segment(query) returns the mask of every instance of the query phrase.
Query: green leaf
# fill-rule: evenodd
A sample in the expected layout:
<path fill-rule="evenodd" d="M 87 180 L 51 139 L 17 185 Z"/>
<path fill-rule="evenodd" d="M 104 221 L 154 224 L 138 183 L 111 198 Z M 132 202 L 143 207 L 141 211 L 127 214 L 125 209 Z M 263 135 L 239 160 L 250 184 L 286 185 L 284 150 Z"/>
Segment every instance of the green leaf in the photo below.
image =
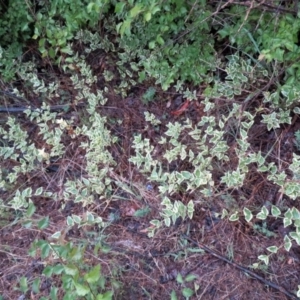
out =
<path fill-rule="evenodd" d="M 20 279 L 20 288 L 21 292 L 26 293 L 28 290 L 28 285 L 27 278 L 24 276 L 23 275 Z"/>
<path fill-rule="evenodd" d="M 33 188 L 30 187 L 26 188 L 26 189 L 22 191 L 22 196 L 25 197 L 30 197 L 32 194 L 32 189 Z"/>
<path fill-rule="evenodd" d="M 65 270 L 64 265 L 60 264 L 58 264 L 54 266 L 53 269 L 53 274 L 59 275 L 60 274 Z"/>
<path fill-rule="evenodd" d="M 52 237 L 50 238 L 56 239 L 60 238 L 61 234 L 61 233 L 62 232 L 58 231 L 56 232 L 50 236 Z"/>
<path fill-rule="evenodd" d="M 98 265 L 96 266 L 90 270 L 87 274 L 84 275 L 85 280 L 89 283 L 91 284 L 97 282 L 99 280 L 100 276 L 100 265 Z"/>
<path fill-rule="evenodd" d="M 81 217 L 73 214 L 72 213 L 72 217 L 75 223 L 80 224 L 81 222 Z"/>
<path fill-rule="evenodd" d="M 78 296 L 84 296 L 90 293 L 90 290 L 88 286 L 80 284 L 81 283 L 75 282 L 74 283 L 76 290 L 76 292 Z"/>
<path fill-rule="evenodd" d="M 163 39 L 159 34 L 156 39 L 157 43 L 160 45 L 164 45 L 165 41 Z"/>
<path fill-rule="evenodd" d="M 41 246 L 41 257 L 44 258 L 48 257 L 50 253 L 51 248 L 49 244 L 47 242 L 45 243 Z"/>
<path fill-rule="evenodd" d="M 183 179 L 190 180 L 188 179 L 192 178 L 193 174 L 187 171 L 182 171 L 180 174 L 185 178 Z"/>
<path fill-rule="evenodd" d="M 296 241 L 299 246 L 300 244 L 300 232 L 290 232 L 290 236 Z"/>
<path fill-rule="evenodd" d="M 43 192 L 43 187 L 39 187 L 35 192 L 35 194 L 33 195 L 37 196 L 42 194 Z"/>
<path fill-rule="evenodd" d="M 191 199 L 187 205 L 187 214 L 190 219 L 194 218 L 193 217 L 194 209 L 194 203 Z"/>
<path fill-rule="evenodd" d="M 181 284 L 185 283 L 184 282 L 181 274 L 179 272 L 176 278 L 176 281 Z"/>
<path fill-rule="evenodd" d="M 300 220 L 299 219 L 294 221 L 294 226 L 299 229 L 300 225 Z M 297 229 L 297 231 L 298 231 L 298 230 Z"/>
<path fill-rule="evenodd" d="M 189 282 L 194 280 L 198 278 L 198 276 L 193 274 L 188 274 L 185 278 L 185 282 Z"/>
<path fill-rule="evenodd" d="M 148 22 L 150 21 L 152 16 L 151 12 L 146 12 L 144 15 L 144 19 L 147 23 Z"/>
<path fill-rule="evenodd" d="M 53 273 L 53 266 L 46 266 L 43 271 L 42 274 L 43 274 L 47 277 L 51 277 Z"/>
<path fill-rule="evenodd" d="M 229 217 L 229 221 L 235 221 L 239 220 L 239 217 L 238 212 L 236 212 Z"/>
<path fill-rule="evenodd" d="M 171 300 L 178 300 L 176 293 L 174 290 L 172 290 L 171 295 Z"/>
<path fill-rule="evenodd" d="M 103 294 L 99 294 L 96 296 L 96 300 L 111 300 L 113 295 L 113 292 L 112 291 L 108 291 Z"/>
<path fill-rule="evenodd" d="M 50 294 L 51 300 L 57 300 L 58 299 L 57 294 L 58 292 L 58 288 L 57 287 L 53 287 L 52 285 L 50 292 Z"/>
<path fill-rule="evenodd" d="M 67 225 L 69 226 L 73 226 L 74 225 L 74 221 L 72 217 L 70 216 L 68 216 L 67 219 Z"/>
<path fill-rule="evenodd" d="M 243 211 L 245 218 L 247 222 L 250 222 L 253 217 L 253 214 L 252 213 L 248 208 L 244 207 Z"/>
<path fill-rule="evenodd" d="M 298 209 L 294 207 L 292 209 L 292 219 L 295 220 L 299 220 L 300 218 L 300 213 Z"/>
<path fill-rule="evenodd" d="M 223 209 L 222 212 L 221 219 L 223 219 L 228 215 L 228 211 L 225 209 Z"/>
<path fill-rule="evenodd" d="M 118 14 L 122 13 L 124 8 L 126 4 L 125 2 L 118 2 L 115 6 L 115 13 Z"/>
<path fill-rule="evenodd" d="M 278 217 L 282 214 L 281 213 L 280 209 L 276 206 L 272 205 L 271 210 L 271 214 L 275 217 L 277 218 Z"/>
<path fill-rule="evenodd" d="M 36 210 L 36 209 L 35 205 L 31 202 L 30 204 L 29 202 L 29 205 L 27 209 L 26 214 L 27 217 L 31 217 L 34 213 Z"/>
<path fill-rule="evenodd" d="M 284 227 L 285 228 L 291 225 L 292 224 L 292 220 L 288 218 L 285 218 L 283 219 Z"/>
<path fill-rule="evenodd" d="M 284 213 L 285 218 L 292 219 L 293 215 L 292 217 L 292 210 L 289 208 L 285 213 L 285 215 Z"/>
<path fill-rule="evenodd" d="M 135 210 L 134 217 L 143 217 L 150 213 L 151 211 L 149 207 L 147 207 L 145 208 L 140 209 L 136 211 Z"/>
<path fill-rule="evenodd" d="M 285 235 L 284 240 L 284 247 L 286 251 L 289 251 L 292 245 L 292 243 L 290 239 L 287 235 Z"/>
<path fill-rule="evenodd" d="M 39 48 L 44 48 L 46 40 L 47 39 L 43 38 L 39 40 Z M 38 36 L 33 36 L 33 39 L 36 39 L 37 37 Z"/>
<path fill-rule="evenodd" d="M 135 18 L 142 10 L 143 6 L 140 4 L 136 4 L 130 11 L 129 13 L 131 18 Z"/>
<path fill-rule="evenodd" d="M 36 278 L 33 282 L 32 285 L 32 289 L 34 293 L 39 293 L 40 287 L 40 280 L 41 282 L 40 278 Z"/>
<path fill-rule="evenodd" d="M 32 221 L 30 220 L 24 220 L 26 221 L 22 222 L 22 226 L 27 229 L 31 228 L 32 224 Z"/>
<path fill-rule="evenodd" d="M 150 49 L 154 49 L 156 45 L 155 41 L 151 41 L 151 43 L 150 41 L 148 46 Z"/>
<path fill-rule="evenodd" d="M 80 247 L 73 247 L 73 248 L 70 254 L 69 253 L 69 258 L 72 260 L 78 261 L 82 259 L 83 253 L 84 248 Z"/>
<path fill-rule="evenodd" d="M 43 229 L 47 228 L 49 225 L 49 216 L 46 217 L 42 219 L 38 222 L 38 228 L 42 230 Z"/>
<path fill-rule="evenodd" d="M 64 269 L 66 274 L 71 276 L 74 277 L 78 274 L 78 269 L 73 265 L 64 265 Z"/>
<path fill-rule="evenodd" d="M 183 296 L 187 298 L 190 298 L 194 293 L 194 291 L 192 289 L 188 288 L 183 288 L 182 291 Z"/>
<path fill-rule="evenodd" d="M 258 259 L 262 260 L 267 266 L 269 263 L 269 256 L 267 255 L 261 255 L 257 257 L 259 258 Z"/>
<path fill-rule="evenodd" d="M 268 214 L 269 213 L 267 208 L 264 206 L 263 206 L 261 210 L 256 216 L 258 219 L 265 220 L 267 218 Z"/>
<path fill-rule="evenodd" d="M 271 246 L 267 248 L 267 250 L 273 253 L 277 253 L 278 249 L 278 247 L 276 246 Z"/>
<path fill-rule="evenodd" d="M 50 47 L 48 53 L 50 57 L 50 58 L 54 59 L 56 55 L 56 53 L 53 47 Z"/>
<path fill-rule="evenodd" d="M 203 249 L 199 248 L 187 248 L 188 251 L 192 253 L 205 253 L 205 251 Z"/>

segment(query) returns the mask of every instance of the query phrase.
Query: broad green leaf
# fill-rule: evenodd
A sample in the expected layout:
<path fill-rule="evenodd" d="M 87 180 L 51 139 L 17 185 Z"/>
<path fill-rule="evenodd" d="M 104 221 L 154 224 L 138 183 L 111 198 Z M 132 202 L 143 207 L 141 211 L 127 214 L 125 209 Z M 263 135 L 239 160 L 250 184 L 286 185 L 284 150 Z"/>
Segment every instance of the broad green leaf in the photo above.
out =
<path fill-rule="evenodd" d="M 79 246 L 77 247 L 73 247 L 70 254 L 69 253 L 69 258 L 72 260 L 78 261 L 82 259 L 82 257 L 84 249 L 84 248 Z"/>
<path fill-rule="evenodd" d="M 22 196 L 25 197 L 30 197 L 32 194 L 32 189 L 33 188 L 30 187 L 26 188 L 26 189 L 22 191 Z"/>
<path fill-rule="evenodd" d="M 259 258 L 258 259 L 262 260 L 267 266 L 269 263 L 269 256 L 267 255 L 261 255 L 257 257 Z"/>
<path fill-rule="evenodd" d="M 150 41 L 148 46 L 150 49 L 154 49 L 156 45 L 155 41 L 151 41 L 151 43 Z"/>
<path fill-rule="evenodd" d="M 184 178 L 184 179 L 188 180 L 189 179 L 193 176 L 193 174 L 187 171 L 182 171 L 181 174 Z"/>
<path fill-rule="evenodd" d="M 285 212 L 285 215 L 284 213 L 285 218 L 292 219 L 293 215 L 292 216 L 292 211 L 293 210 L 289 209 Z"/>
<path fill-rule="evenodd" d="M 278 247 L 276 246 L 271 246 L 267 248 L 267 250 L 273 253 L 277 253 L 278 249 Z"/>
<path fill-rule="evenodd" d="M 299 220 L 295 220 L 294 223 L 295 227 L 299 229 L 300 227 L 300 220 L 298 219 Z"/>
<path fill-rule="evenodd" d="M 73 265 L 64 265 L 64 269 L 66 274 L 68 275 L 72 275 L 70 276 L 75 277 L 78 273 L 79 272 L 77 268 L 78 267 L 76 267 Z"/>
<path fill-rule="evenodd" d="M 152 16 L 151 12 L 146 12 L 144 15 L 144 19 L 147 23 L 148 22 L 150 21 Z"/>
<path fill-rule="evenodd" d="M 24 276 L 23 275 L 20 279 L 20 288 L 21 292 L 26 293 L 28 289 L 28 285 L 27 278 Z"/>
<path fill-rule="evenodd" d="M 247 222 L 250 222 L 253 217 L 253 214 L 252 213 L 248 208 L 244 207 L 243 211 L 245 218 Z"/>
<path fill-rule="evenodd" d="M 53 266 L 46 266 L 43 271 L 42 274 L 46 276 L 47 277 L 51 277 L 53 273 Z"/>
<path fill-rule="evenodd" d="M 49 225 L 49 216 L 46 217 L 42 219 L 38 222 L 38 228 L 40 229 L 44 229 L 48 227 Z"/>
<path fill-rule="evenodd" d="M 72 217 L 70 216 L 68 216 L 67 219 L 67 225 L 69 226 L 73 226 L 74 225 L 74 221 Z"/>
<path fill-rule="evenodd" d="M 51 300 L 56 300 L 58 299 L 57 295 L 58 291 L 58 288 L 57 287 L 53 287 L 52 285 L 50 292 L 50 296 Z"/>
<path fill-rule="evenodd" d="M 235 221 L 239 220 L 239 217 L 238 212 L 236 212 L 230 216 L 229 219 L 231 221 Z"/>
<path fill-rule="evenodd" d="M 61 237 L 61 231 L 58 231 L 56 232 L 50 236 L 52 237 L 50 238 L 57 239 Z"/>
<path fill-rule="evenodd" d="M 300 232 L 290 232 L 290 236 L 296 241 L 299 246 L 300 244 Z"/>
<path fill-rule="evenodd" d="M 294 207 L 292 209 L 292 216 L 293 220 L 299 220 L 300 218 L 300 213 L 298 209 Z"/>
<path fill-rule="evenodd" d="M 281 215 L 281 213 L 280 209 L 276 206 L 272 205 L 271 210 L 271 214 L 275 217 L 277 217 Z"/>
<path fill-rule="evenodd" d="M 291 225 L 292 224 L 292 220 L 288 218 L 285 218 L 283 219 L 284 227 L 285 228 Z"/>
<path fill-rule="evenodd" d="M 32 224 L 32 221 L 30 220 L 24 220 L 26 221 L 22 222 L 22 226 L 27 229 L 31 228 Z"/>
<path fill-rule="evenodd" d="M 263 206 L 261 210 L 256 216 L 258 219 L 265 220 L 267 218 L 268 214 L 269 213 L 267 208 L 264 206 Z"/>
<path fill-rule="evenodd" d="M 89 180 L 83 177 L 82 180 L 85 186 L 90 186 L 90 184 L 91 184 Z"/>
<path fill-rule="evenodd" d="M 108 291 L 103 294 L 99 294 L 96 296 L 96 300 L 111 300 L 113 295 L 113 292 L 112 291 Z"/>
<path fill-rule="evenodd" d="M 81 283 L 75 282 L 74 283 L 76 290 L 76 292 L 78 296 L 84 296 L 90 293 L 91 292 L 88 286 L 80 284 Z"/>
<path fill-rule="evenodd" d="M 150 211 L 151 211 L 149 207 L 145 207 L 147 208 L 140 209 L 136 211 L 135 210 L 134 217 L 143 217 L 150 213 Z"/>
<path fill-rule="evenodd" d="M 171 296 L 171 300 L 177 300 L 178 299 L 175 291 L 173 290 L 172 289 Z"/>
<path fill-rule="evenodd" d="M 33 282 L 32 285 L 32 289 L 34 293 L 39 293 L 40 287 L 40 283 L 41 279 L 40 278 L 36 278 Z"/>
<path fill-rule="evenodd" d="M 53 269 L 53 274 L 59 275 L 60 274 L 65 270 L 64 266 L 62 264 L 58 264 L 54 266 Z"/>
<path fill-rule="evenodd" d="M 80 224 L 81 222 L 81 217 L 73 214 L 72 213 L 72 217 L 75 223 Z"/>
<path fill-rule="evenodd" d="M 141 4 L 137 4 L 130 10 L 129 14 L 130 12 L 130 17 L 134 18 L 142 11 L 143 7 Z"/>
<path fill-rule="evenodd" d="M 100 276 L 100 265 L 96 265 L 95 267 L 91 269 L 88 273 L 84 275 L 85 280 L 89 283 L 91 284 L 97 282 L 99 280 Z"/>
<path fill-rule="evenodd" d="M 171 223 L 171 218 L 166 218 L 165 217 L 164 222 L 167 227 L 170 227 Z"/>
<path fill-rule="evenodd" d="M 176 278 L 176 281 L 181 284 L 185 283 L 184 282 L 181 274 L 179 272 Z"/>
<path fill-rule="evenodd" d="M 37 196 L 42 194 L 43 192 L 43 187 L 39 187 L 35 192 L 35 194 L 33 195 Z"/>
<path fill-rule="evenodd" d="M 287 235 L 285 235 L 284 240 L 284 247 L 286 251 L 289 251 L 292 245 L 292 243 L 290 239 Z"/>
<path fill-rule="evenodd" d="M 41 257 L 44 258 L 48 257 L 50 253 L 50 251 L 51 249 L 49 244 L 48 243 L 44 243 L 41 247 Z"/>
<path fill-rule="evenodd" d="M 189 282 L 194 280 L 198 278 L 198 276 L 193 274 L 188 274 L 185 278 L 185 282 Z"/>
<path fill-rule="evenodd" d="M 115 13 L 118 14 L 122 13 L 124 8 L 126 4 L 126 2 L 118 2 L 115 6 Z"/>
<path fill-rule="evenodd" d="M 187 298 L 190 298 L 194 293 L 194 291 L 192 289 L 188 288 L 183 288 L 182 291 L 183 296 Z"/>

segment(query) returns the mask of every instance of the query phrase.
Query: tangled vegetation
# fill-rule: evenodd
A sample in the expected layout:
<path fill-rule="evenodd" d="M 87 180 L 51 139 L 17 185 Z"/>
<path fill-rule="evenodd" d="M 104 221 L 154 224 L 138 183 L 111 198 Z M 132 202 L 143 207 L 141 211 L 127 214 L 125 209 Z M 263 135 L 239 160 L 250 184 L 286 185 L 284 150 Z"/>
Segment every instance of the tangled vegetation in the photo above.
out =
<path fill-rule="evenodd" d="M 274 266 L 290 258 L 289 254 L 300 246 L 300 125 L 299 121 L 300 77 L 300 20 L 296 1 L 235 1 L 131 0 L 125 1 L 103 0 L 39 0 L 13 0 L 1 4 L 0 33 L 1 106 L 0 149 L 0 236 L 10 228 L 12 235 L 22 232 L 30 237 L 26 250 L 35 266 L 31 274 L 21 273 L 15 281 L 0 273 L 4 282 L 12 282 L 9 292 L 2 292 L 1 299 L 12 299 L 11 292 L 28 300 L 35 295 L 40 299 L 139 299 L 139 295 L 151 299 L 158 299 L 154 289 L 141 286 L 139 292 L 128 292 L 123 278 L 128 271 L 122 260 L 130 255 L 128 250 L 121 254 L 116 241 L 124 238 L 116 235 L 117 227 L 128 219 L 139 220 L 138 233 L 149 240 L 175 238 L 165 230 L 179 231 L 173 250 L 166 251 L 162 256 L 185 262 L 195 255 L 203 255 L 205 249 L 190 243 L 190 239 L 203 240 L 205 227 L 190 229 L 203 217 L 202 212 L 210 216 L 211 226 L 229 226 L 235 232 L 258 237 L 258 245 L 242 264 L 267 276 Z M 161 284 L 176 279 L 177 284 L 164 291 L 171 299 L 209 297 L 194 269 L 181 270 L 161 279 Z M 300 297 L 300 273 L 295 272 L 297 282 L 277 289 L 288 297 Z M 227 258 L 233 261 L 238 246 L 225 240 Z M 126 245 L 136 257 L 143 250 L 126 239 Z M 0 254 L 8 255 L 14 247 L 0 242 Z M 12 253 L 12 260 L 5 258 L 9 266 L 19 261 Z M 212 247 L 221 252 L 221 248 L 211 243 Z"/>

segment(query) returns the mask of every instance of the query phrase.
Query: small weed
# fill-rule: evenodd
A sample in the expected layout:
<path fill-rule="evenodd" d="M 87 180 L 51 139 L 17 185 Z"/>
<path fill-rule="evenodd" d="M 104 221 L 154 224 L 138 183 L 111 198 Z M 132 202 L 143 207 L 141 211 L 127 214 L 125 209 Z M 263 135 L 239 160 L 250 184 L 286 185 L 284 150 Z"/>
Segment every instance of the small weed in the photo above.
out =
<path fill-rule="evenodd" d="M 182 277 L 182 276 L 179 272 L 176 278 L 177 283 L 180 284 L 181 288 L 181 292 L 183 296 L 185 299 L 189 299 L 196 293 L 199 288 L 200 287 L 196 284 L 194 285 L 194 289 L 192 289 L 188 287 L 187 286 L 188 283 L 193 281 L 198 278 L 196 275 L 192 274 L 187 275 L 186 277 Z M 171 300 L 175 300 L 178 299 L 175 291 L 173 290 L 171 293 Z"/>
<path fill-rule="evenodd" d="M 278 235 L 273 232 L 269 230 L 268 231 L 267 224 L 266 222 L 262 222 L 262 225 L 256 224 L 253 225 L 253 229 L 258 232 L 264 235 L 269 238 L 274 237 L 275 237 Z"/>

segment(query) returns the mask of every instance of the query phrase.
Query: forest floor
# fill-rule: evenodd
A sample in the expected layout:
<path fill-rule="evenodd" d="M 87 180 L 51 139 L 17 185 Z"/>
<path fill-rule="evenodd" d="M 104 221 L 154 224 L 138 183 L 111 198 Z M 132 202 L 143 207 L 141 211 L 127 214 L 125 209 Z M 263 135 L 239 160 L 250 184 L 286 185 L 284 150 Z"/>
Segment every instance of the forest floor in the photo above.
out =
<path fill-rule="evenodd" d="M 162 134 L 168 122 L 183 122 L 188 118 L 195 123 L 199 122 L 204 113 L 201 92 L 202 87 L 198 87 L 198 99 L 186 105 L 182 96 L 172 89 L 165 92 L 157 88 L 154 100 L 149 102 L 142 99 L 145 92 L 153 83 L 138 85 L 132 88 L 125 99 L 114 92 L 113 86 L 118 84 L 118 79 L 113 79 L 105 95 L 108 99 L 107 103 L 98 109 L 99 113 L 107 118 L 107 125 L 112 134 L 118 137 L 118 142 L 111 147 L 110 151 L 117 164 L 112 175 L 118 181 L 130 187 L 131 193 L 117 186 L 111 199 L 98 201 L 89 208 L 104 220 L 111 220 L 111 225 L 101 231 L 93 229 L 75 228 L 67 232 L 65 237 L 67 241 L 87 241 L 91 246 L 100 241 L 110 250 L 102 249 L 97 255 L 87 247 L 86 259 L 89 265 L 101 264 L 103 273 L 109 278 L 114 278 L 121 283 L 121 288 L 114 290 L 114 299 L 170 299 L 172 290 L 176 292 L 178 299 L 185 299 L 181 292 L 186 288 L 190 288 L 196 293 L 189 299 L 243 300 L 270 299 L 275 300 L 296 299 L 295 293 L 300 282 L 300 248 L 294 243 L 289 253 L 281 248 L 276 255 L 271 256 L 268 268 L 262 264 L 257 269 L 251 268 L 266 248 L 273 245 L 281 247 L 286 230 L 276 218 L 265 221 L 254 219 L 251 224 L 241 221 L 231 222 L 226 218 L 222 219 L 215 214 L 228 206 L 244 207 L 243 206 L 259 207 L 281 201 L 288 207 L 294 206 L 300 208 L 300 204 L 287 198 L 280 198 L 277 186 L 272 184 L 262 175 L 250 170 L 242 189 L 235 190 L 230 194 L 219 195 L 206 201 L 199 199 L 197 193 L 179 192 L 172 197 L 186 203 L 192 198 L 196 204 L 193 220 L 178 220 L 174 225 L 158 230 L 153 239 L 147 236 L 148 221 L 158 218 L 161 199 L 156 185 L 147 181 L 128 160 L 133 151 L 131 147 L 134 134 L 140 133 L 154 141 Z M 81 215 L 85 212 L 82 205 L 69 201 L 63 209 L 60 202 L 36 197 L 34 201 L 37 217 L 49 216 L 51 225 L 44 231 L 27 229 L 19 223 L 18 212 L 9 211 L 0 221 L 0 294 L 5 299 L 39 299 L 43 296 L 48 297 L 52 282 L 42 274 L 45 266 L 38 257 L 32 257 L 27 254 L 34 239 L 47 239 L 55 232 L 64 228 L 66 217 L 73 214 Z M 248 139 L 253 148 L 264 153 L 271 151 L 270 157 L 281 162 L 291 161 L 292 152 L 297 152 L 294 142 L 294 133 L 300 129 L 300 121 L 295 117 L 291 125 L 284 125 L 275 131 L 270 131 L 256 119 Z M 60 190 L 60 183 L 81 173 L 84 154 L 78 147 L 81 141 L 68 141 L 66 136 L 67 151 L 64 156 L 47 167 L 47 172 L 23 179 L 28 187 L 46 186 L 53 190 Z M 105 83 L 102 72 L 106 69 L 114 72 L 113 63 L 101 53 L 94 52 L 90 58 L 90 63 L 98 80 L 98 88 L 102 89 Z M 29 291 L 25 296 L 16 288 L 22 275 L 30 281 L 40 276 L 42 281 L 39 295 Z M 60 118 L 78 120 L 78 125 L 87 115 L 84 105 L 78 106 L 73 105 L 68 111 L 58 113 Z M 48 67 L 52 77 L 60 78 L 61 90 L 72 97 L 69 77 L 64 78 L 58 69 Z M 37 143 L 44 144 L 42 139 L 21 112 L 13 115 L 27 128 L 28 132 Z M 147 129 L 144 115 L 146 111 L 153 113 L 162 123 L 158 130 Z M 1 106 L 21 107 L 25 104 L 3 95 L 0 99 Z M 226 109 L 228 99 L 216 99 L 215 114 L 222 114 L 222 110 Z M 255 110 L 263 102 L 260 94 L 248 104 L 248 110 Z M 178 273 L 184 278 L 188 275 L 194 274 L 190 282 L 178 282 Z M 245 94 L 229 101 L 242 104 Z M 51 99 L 49 105 L 53 106 L 62 104 L 60 99 Z M 145 210 L 145 214 L 138 217 L 134 216 L 137 210 Z M 40 106 L 40 100 L 30 99 L 32 105 Z M 5 111 L 0 116 L 4 121 L 10 113 Z M 11 162 L 2 159 L 2 168 Z M 2 190 L 1 197 L 5 198 L 6 194 Z M 234 148 L 234 140 L 229 146 Z M 4 84 L 1 89 L 6 90 Z"/>

